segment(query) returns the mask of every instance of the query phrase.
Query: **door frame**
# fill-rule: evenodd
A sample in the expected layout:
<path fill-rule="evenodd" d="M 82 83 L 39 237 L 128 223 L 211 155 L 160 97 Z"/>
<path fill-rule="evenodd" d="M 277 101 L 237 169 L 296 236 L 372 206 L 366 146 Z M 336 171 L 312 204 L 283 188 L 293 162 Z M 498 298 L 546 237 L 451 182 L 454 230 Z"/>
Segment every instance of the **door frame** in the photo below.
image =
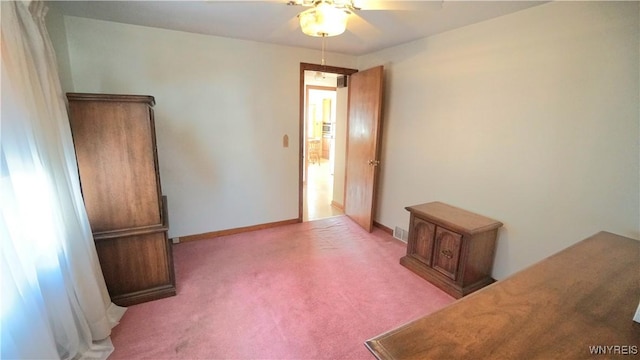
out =
<path fill-rule="evenodd" d="M 298 222 L 303 222 L 303 195 L 304 168 L 305 159 L 304 148 L 305 136 L 304 132 L 305 108 L 305 71 L 318 71 L 327 73 L 331 73 L 349 76 L 354 73 L 358 72 L 358 70 L 354 69 L 338 67 L 307 63 L 300 63 L 300 67 L 299 112 L 299 192 L 299 209 Z"/>

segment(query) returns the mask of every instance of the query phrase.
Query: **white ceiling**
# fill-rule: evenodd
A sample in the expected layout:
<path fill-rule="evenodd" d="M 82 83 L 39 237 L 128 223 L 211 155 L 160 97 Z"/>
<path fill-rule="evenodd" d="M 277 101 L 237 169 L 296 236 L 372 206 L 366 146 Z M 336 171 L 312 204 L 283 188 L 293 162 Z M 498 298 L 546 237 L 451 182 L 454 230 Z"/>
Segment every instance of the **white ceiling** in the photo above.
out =
<path fill-rule="evenodd" d="M 303 35 L 299 28 L 296 15 L 307 8 L 286 5 L 288 0 L 236 1 L 204 0 L 200 1 L 53 1 L 50 6 L 58 7 L 62 14 L 117 22 L 271 43 L 315 49 L 321 48 L 321 39 Z M 363 8 L 350 17 L 346 33 L 326 40 L 326 51 L 354 55 L 361 55 L 517 11 L 546 2 L 542 1 L 483 1 L 427 0 L 401 1 L 359 0 Z"/>

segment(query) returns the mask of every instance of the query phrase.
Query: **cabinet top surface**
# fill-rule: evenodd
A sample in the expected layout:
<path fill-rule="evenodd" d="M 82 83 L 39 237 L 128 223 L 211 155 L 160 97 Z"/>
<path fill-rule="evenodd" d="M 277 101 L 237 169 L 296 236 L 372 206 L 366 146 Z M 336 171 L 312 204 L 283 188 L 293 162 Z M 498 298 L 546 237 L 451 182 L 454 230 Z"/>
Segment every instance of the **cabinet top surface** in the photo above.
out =
<path fill-rule="evenodd" d="M 640 242 L 606 232 L 602 232 L 576 244 L 506 279 L 495 283 L 458 301 L 446 308 L 397 328 L 368 341 L 367 345 L 378 359 L 440 359 L 444 358 L 463 359 L 500 358 L 518 359 L 529 358 L 543 359 L 558 358 L 567 359 L 590 358 L 590 345 L 617 345 L 640 346 L 640 324 L 633 322 L 632 318 L 640 297 L 640 274 L 637 270 L 640 266 Z"/>
<path fill-rule="evenodd" d="M 67 93 L 66 96 L 69 101 L 102 101 L 125 102 L 138 102 L 147 103 L 151 106 L 155 106 L 155 100 L 153 96 L 145 95 L 132 95 L 110 94 L 81 93 L 80 93 Z"/>
<path fill-rule="evenodd" d="M 462 209 L 440 202 L 432 202 L 406 207 L 409 212 L 423 218 L 452 228 L 459 231 L 471 234 L 496 229 L 503 225 L 502 223 L 493 219 L 474 213 Z"/>

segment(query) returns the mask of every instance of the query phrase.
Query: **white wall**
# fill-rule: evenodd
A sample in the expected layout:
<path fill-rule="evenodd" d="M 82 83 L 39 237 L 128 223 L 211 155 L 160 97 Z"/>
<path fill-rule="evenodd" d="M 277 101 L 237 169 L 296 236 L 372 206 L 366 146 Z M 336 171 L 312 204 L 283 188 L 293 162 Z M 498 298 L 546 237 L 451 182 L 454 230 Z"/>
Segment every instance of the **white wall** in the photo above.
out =
<path fill-rule="evenodd" d="M 640 28 L 638 2 L 554 2 L 365 56 L 359 59 L 359 69 L 385 64 L 386 85 L 381 182 L 377 220 L 387 226 L 408 228 L 409 216 L 404 206 L 438 200 L 492 217 L 505 223 L 500 233 L 493 276 L 500 279 L 602 229 L 637 239 L 640 235 L 639 72 Z"/>
<path fill-rule="evenodd" d="M 169 197 L 170 237 L 189 235 L 298 218 L 298 183 L 299 76 L 300 62 L 318 63 L 321 57 L 320 51 L 281 46 L 65 16 L 65 21 L 74 88 L 78 92 L 88 92 L 154 95 L 156 100 L 155 114 L 158 152 L 163 192 Z M 356 58 L 330 53 L 331 65 L 354 68 Z M 290 138 L 289 147 L 284 149 L 282 140 L 285 133 Z"/>

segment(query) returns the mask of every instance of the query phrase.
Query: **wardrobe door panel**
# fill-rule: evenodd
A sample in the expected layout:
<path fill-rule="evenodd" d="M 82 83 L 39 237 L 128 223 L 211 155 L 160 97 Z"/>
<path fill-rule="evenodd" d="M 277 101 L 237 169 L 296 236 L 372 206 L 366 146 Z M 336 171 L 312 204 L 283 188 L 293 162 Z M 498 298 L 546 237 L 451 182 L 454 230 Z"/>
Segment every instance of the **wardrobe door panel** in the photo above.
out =
<path fill-rule="evenodd" d="M 71 124 L 85 203 L 93 232 L 103 232 L 126 228 L 161 224 L 161 216 L 158 183 L 155 161 L 155 149 L 153 121 L 150 107 L 144 103 L 125 102 L 121 103 L 90 101 L 70 102 Z"/>
<path fill-rule="evenodd" d="M 96 247 L 107 287 L 113 301 L 119 305 L 126 306 L 132 303 L 128 298 L 145 295 L 151 292 L 158 292 L 165 288 L 174 292 L 168 295 L 175 295 L 172 267 L 166 265 L 171 262 L 171 249 L 166 236 L 166 230 L 152 233 L 107 239 L 102 239 L 96 242 Z"/>

